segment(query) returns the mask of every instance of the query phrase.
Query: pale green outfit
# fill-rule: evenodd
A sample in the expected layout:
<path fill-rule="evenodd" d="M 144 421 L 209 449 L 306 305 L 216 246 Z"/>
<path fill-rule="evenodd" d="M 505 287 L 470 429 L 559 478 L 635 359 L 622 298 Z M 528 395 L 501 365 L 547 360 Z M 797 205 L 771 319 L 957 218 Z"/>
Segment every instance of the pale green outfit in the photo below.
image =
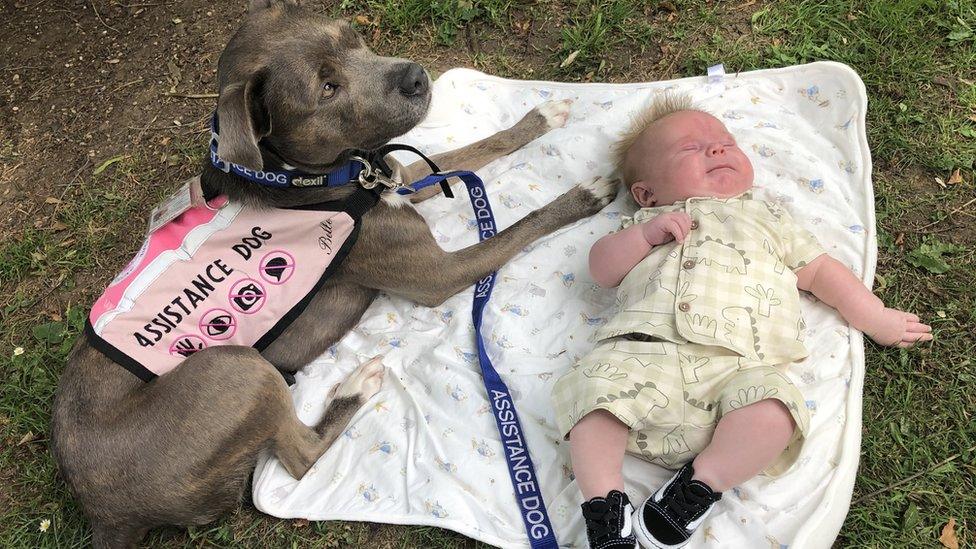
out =
<path fill-rule="evenodd" d="M 787 363 L 807 357 L 795 272 L 825 252 L 812 234 L 795 224 L 790 215 L 778 205 L 754 199 L 747 193 L 731 199 L 693 198 L 675 204 L 638 210 L 632 219 L 624 218 L 622 228 L 648 221 L 665 212 L 684 211 L 693 219 L 692 229 L 681 244 L 674 241 L 657 246 L 625 276 L 617 291 L 617 314 L 596 333 L 597 346 L 556 383 L 552 394 L 559 428 L 565 435 L 586 414 L 600 408 L 612 413 L 631 428 L 629 451 L 661 465 L 677 468 L 697 455 L 708 443 L 722 414 L 764 399 L 775 398 L 786 405 L 798 426 L 792 443 L 767 473 L 780 474 L 794 462 L 810 421 L 802 395 L 784 374 Z"/>

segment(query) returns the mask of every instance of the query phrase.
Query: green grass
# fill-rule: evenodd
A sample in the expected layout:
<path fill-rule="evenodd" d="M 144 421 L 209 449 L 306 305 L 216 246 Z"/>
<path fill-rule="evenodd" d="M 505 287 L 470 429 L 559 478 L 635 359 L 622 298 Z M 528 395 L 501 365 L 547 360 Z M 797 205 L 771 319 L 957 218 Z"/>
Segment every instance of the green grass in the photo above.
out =
<path fill-rule="evenodd" d="M 356 12 L 365 18 L 354 19 L 354 24 L 360 27 L 381 26 L 386 30 L 399 34 L 412 33 L 427 31 L 437 44 L 445 46 L 453 45 L 462 31 L 470 26 L 488 25 L 495 29 L 502 29 L 507 26 L 509 13 L 525 5 L 523 0 L 343 0 L 338 7 L 339 12 Z"/>
<path fill-rule="evenodd" d="M 976 346 L 976 286 L 973 167 L 976 156 L 976 10 L 973 1 L 897 0 L 708 1 L 704 0 L 346 0 L 325 5 L 327 12 L 353 18 L 369 41 L 385 54 L 408 56 L 443 70 L 456 62 L 508 77 L 609 81 L 662 79 L 703 73 L 707 65 L 724 61 L 728 70 L 751 70 L 826 59 L 849 63 L 863 78 L 869 94 L 868 131 L 874 159 L 880 254 L 876 292 L 890 305 L 919 311 L 936 329 L 936 344 L 908 352 L 868 345 L 861 464 L 851 509 L 837 545 L 845 547 L 935 547 L 941 527 L 953 516 L 964 547 L 973 543 L 976 512 L 976 419 L 976 371 L 972 363 Z M 85 521 L 54 470 L 46 442 L 52 396 L 65 356 L 100 288 L 89 273 L 118 271 L 137 248 L 149 205 L 192 171 L 205 147 L 202 138 L 175 139 L 167 147 L 168 163 L 134 154 L 93 175 L 100 158 L 82 168 L 76 181 L 47 182 L 46 194 L 63 201 L 49 206 L 50 219 L 0 242 L 0 290 L 9 297 L 0 312 L 0 547 L 79 547 L 89 536 Z M 146 543 L 153 546 L 348 547 L 471 547 L 472 541 L 435 528 L 382 526 L 357 523 L 283 521 L 261 515 L 247 504 L 213 524 L 188 531 L 172 528 L 152 532 Z M 936 273 L 912 264 L 925 245 L 945 248 L 946 272 Z M 0 179 L 18 160 L 0 128 Z M 964 184 L 944 183 L 959 168 Z M 44 518 L 54 522 L 45 534 L 38 529 Z M 559 66 L 576 51 L 573 62 Z"/>
<path fill-rule="evenodd" d="M 586 80 L 604 77 L 609 74 L 606 54 L 618 48 L 629 49 L 635 45 L 638 52 L 642 52 L 645 45 L 651 38 L 652 27 L 645 21 L 645 15 L 639 4 L 628 0 L 580 0 L 575 3 L 567 24 L 561 30 L 562 43 L 558 55 L 559 69 L 555 76 L 566 76 L 585 73 Z"/>

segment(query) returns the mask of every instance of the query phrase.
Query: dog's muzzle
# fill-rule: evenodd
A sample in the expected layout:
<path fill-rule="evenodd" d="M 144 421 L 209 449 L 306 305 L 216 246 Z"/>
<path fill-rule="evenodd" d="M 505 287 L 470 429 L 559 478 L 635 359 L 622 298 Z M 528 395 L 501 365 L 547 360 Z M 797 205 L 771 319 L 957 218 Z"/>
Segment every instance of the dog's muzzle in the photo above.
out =
<path fill-rule="evenodd" d="M 405 63 L 402 68 L 398 69 L 394 77 L 396 80 L 399 92 L 404 96 L 409 97 L 422 96 L 427 93 L 429 86 L 429 80 L 422 66 L 416 63 Z"/>

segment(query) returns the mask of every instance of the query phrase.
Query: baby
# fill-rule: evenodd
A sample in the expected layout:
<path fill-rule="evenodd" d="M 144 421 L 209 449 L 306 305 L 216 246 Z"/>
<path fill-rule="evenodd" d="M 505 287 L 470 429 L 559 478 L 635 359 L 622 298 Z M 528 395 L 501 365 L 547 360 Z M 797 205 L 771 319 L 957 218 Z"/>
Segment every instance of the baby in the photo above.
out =
<path fill-rule="evenodd" d="M 638 117 L 615 149 L 623 180 L 641 209 L 616 232 L 599 239 L 589 253 L 591 277 L 603 287 L 618 287 L 617 315 L 597 332 L 597 346 L 557 382 L 552 394 L 560 430 L 569 437 L 574 473 L 586 502 L 581 506 L 591 549 L 683 547 L 725 491 L 763 472 L 774 475 L 784 472 L 795 460 L 809 424 L 804 398 L 784 373 L 789 363 L 807 357 L 798 289 L 808 291 L 878 343 L 903 347 L 932 339 L 931 330 L 913 314 L 885 307 L 846 267 L 826 254 L 815 238 L 778 205 L 751 198 L 754 168 L 720 120 L 695 108 L 686 96 L 664 96 Z M 635 511 L 624 492 L 622 462 L 626 451 L 678 472 Z"/>

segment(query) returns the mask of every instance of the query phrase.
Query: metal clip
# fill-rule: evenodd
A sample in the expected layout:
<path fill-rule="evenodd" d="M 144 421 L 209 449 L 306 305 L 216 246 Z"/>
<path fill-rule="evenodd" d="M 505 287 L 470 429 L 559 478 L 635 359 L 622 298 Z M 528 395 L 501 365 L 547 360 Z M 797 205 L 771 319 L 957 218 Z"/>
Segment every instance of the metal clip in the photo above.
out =
<path fill-rule="evenodd" d="M 363 165 L 363 169 L 358 176 L 358 181 L 361 186 L 366 189 L 373 189 L 378 185 L 382 185 L 388 189 L 395 190 L 404 186 L 388 177 L 380 171 L 375 171 L 368 161 L 358 156 L 351 156 L 351 160 L 359 162 Z"/>

